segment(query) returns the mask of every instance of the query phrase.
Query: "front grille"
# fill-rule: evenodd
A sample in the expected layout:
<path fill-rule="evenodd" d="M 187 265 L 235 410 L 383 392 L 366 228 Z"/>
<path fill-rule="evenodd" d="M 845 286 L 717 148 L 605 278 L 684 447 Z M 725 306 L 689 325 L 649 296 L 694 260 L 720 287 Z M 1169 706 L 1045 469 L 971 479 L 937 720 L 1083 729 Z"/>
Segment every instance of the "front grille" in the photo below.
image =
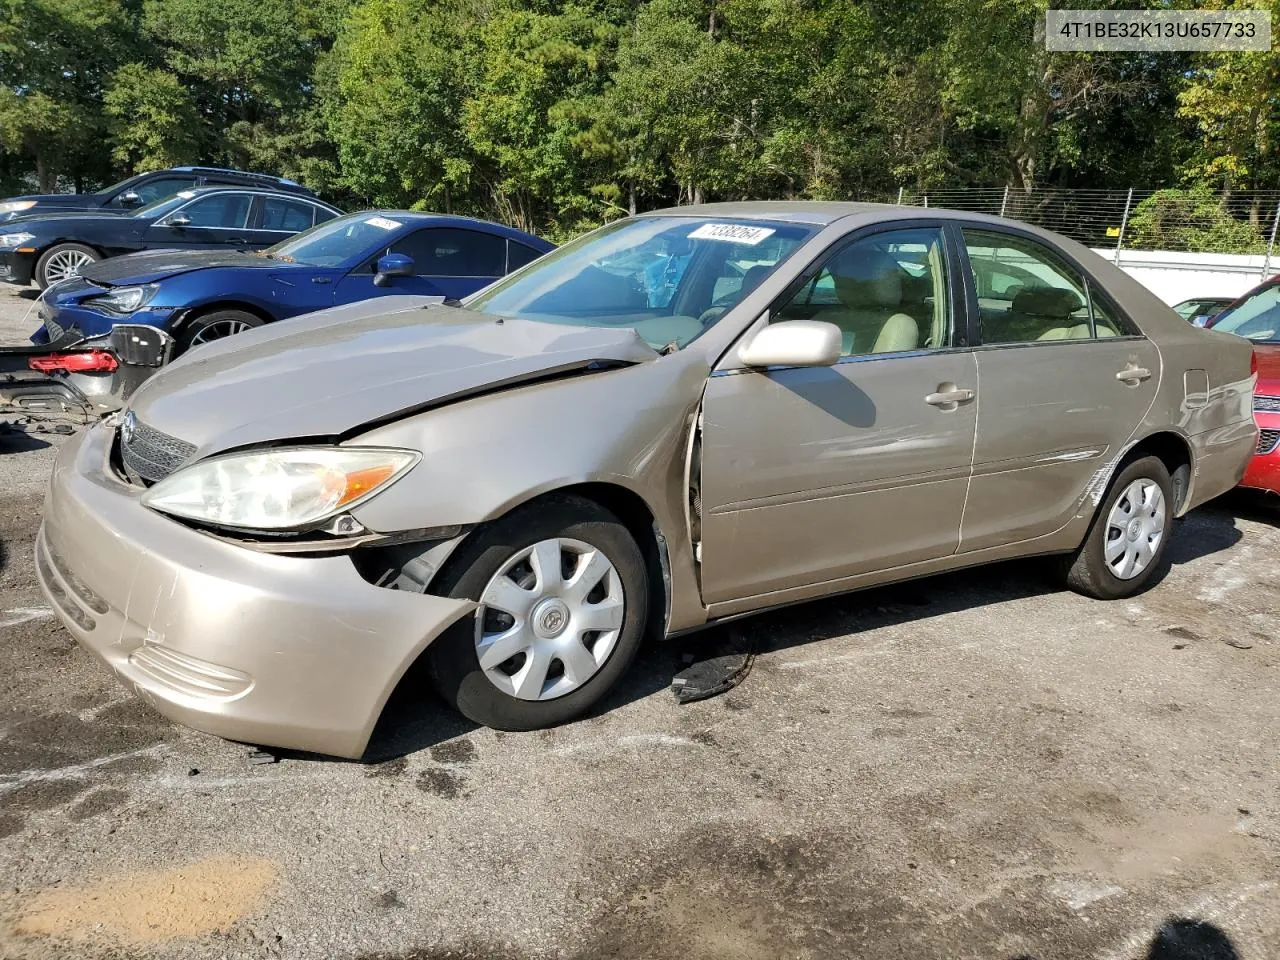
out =
<path fill-rule="evenodd" d="M 1270 454 L 1280 443 L 1280 430 L 1270 429 L 1260 431 L 1256 449 L 1256 454 Z"/>
<path fill-rule="evenodd" d="M 135 419 L 132 423 L 132 431 L 127 430 L 127 424 L 119 431 L 121 458 L 126 469 L 149 483 L 159 482 L 183 464 L 195 452 L 195 446 L 154 429 Z M 129 439 L 125 439 L 126 432 L 130 434 Z"/>
<path fill-rule="evenodd" d="M 1253 408 L 1255 411 L 1274 412 L 1280 412 L 1280 397 L 1268 396 L 1263 396 L 1259 395 L 1254 398 Z"/>

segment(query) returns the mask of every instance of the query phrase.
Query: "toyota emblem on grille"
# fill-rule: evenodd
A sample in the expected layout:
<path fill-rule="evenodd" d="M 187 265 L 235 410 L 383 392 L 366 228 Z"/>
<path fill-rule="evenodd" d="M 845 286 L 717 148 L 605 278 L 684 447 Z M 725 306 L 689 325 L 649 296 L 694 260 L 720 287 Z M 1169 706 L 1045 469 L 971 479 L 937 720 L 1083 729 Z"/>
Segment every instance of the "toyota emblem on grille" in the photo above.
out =
<path fill-rule="evenodd" d="M 132 442 L 136 428 L 136 416 L 132 411 L 128 411 L 124 417 L 121 426 L 121 437 L 123 442 L 127 444 Z"/>

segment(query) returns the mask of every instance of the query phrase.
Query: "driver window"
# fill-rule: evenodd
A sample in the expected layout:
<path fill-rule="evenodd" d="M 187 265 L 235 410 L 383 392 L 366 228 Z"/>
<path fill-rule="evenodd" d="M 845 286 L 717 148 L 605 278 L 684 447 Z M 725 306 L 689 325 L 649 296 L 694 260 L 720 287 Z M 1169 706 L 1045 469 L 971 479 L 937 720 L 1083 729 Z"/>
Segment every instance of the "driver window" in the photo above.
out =
<path fill-rule="evenodd" d="M 773 317 L 772 322 L 808 318 L 835 324 L 841 331 L 844 357 L 951 347 L 953 326 L 948 287 L 944 239 L 940 227 L 881 232 L 854 242 L 835 252 L 818 273 Z"/>
<path fill-rule="evenodd" d="M 252 195 L 237 193 L 221 193 L 199 198 L 174 212 L 189 218 L 191 227 L 233 228 L 242 228 L 246 225 L 252 200 Z"/>

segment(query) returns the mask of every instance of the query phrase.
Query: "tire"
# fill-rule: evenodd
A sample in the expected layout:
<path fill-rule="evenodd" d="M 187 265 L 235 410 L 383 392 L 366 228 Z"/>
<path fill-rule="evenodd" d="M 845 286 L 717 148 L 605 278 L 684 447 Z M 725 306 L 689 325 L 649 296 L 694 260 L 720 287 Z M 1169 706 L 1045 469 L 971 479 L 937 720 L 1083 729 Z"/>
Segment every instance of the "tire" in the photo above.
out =
<path fill-rule="evenodd" d="M 1083 543 L 1064 563 L 1065 581 L 1070 588 L 1084 595 L 1105 600 L 1125 598 L 1141 592 L 1162 576 L 1166 566 L 1167 546 L 1172 529 L 1174 508 L 1173 484 L 1165 464 L 1156 457 L 1146 456 L 1129 463 L 1114 478 L 1096 513 Z M 1143 541 L 1150 547 L 1150 554 L 1139 568 Z M 1126 565 L 1131 559 L 1135 572 L 1126 573 Z M 1131 519 L 1125 517 L 1126 506 L 1134 513 Z M 1111 560 L 1107 556 L 1110 544 Z M 1151 540 L 1158 532 L 1158 540 Z"/>
<path fill-rule="evenodd" d="M 217 309 L 188 320 L 182 329 L 177 339 L 180 353 L 209 342 L 264 325 L 265 321 L 261 318 L 245 311 L 233 309 Z"/>
<path fill-rule="evenodd" d="M 437 692 L 469 720 L 500 730 L 525 731 L 559 725 L 581 716 L 609 692 L 631 665 L 644 637 L 650 598 L 647 568 L 639 546 L 618 518 L 592 501 L 575 496 L 553 496 L 521 508 L 480 531 L 461 546 L 433 585 L 432 593 L 479 601 L 521 590 L 512 607 L 526 602 L 525 592 L 536 598 L 522 622 L 489 604 L 445 633 L 427 648 L 428 670 Z M 570 568 L 570 577 L 548 576 L 546 593 L 532 557 L 516 560 L 532 548 L 559 540 L 561 569 Z M 592 576 L 588 553 L 575 553 L 582 546 L 601 555 L 610 567 L 580 601 L 574 600 L 574 576 Z M 581 616 L 604 623 L 619 595 L 622 603 L 621 627 L 578 633 Z M 574 660 L 585 679 L 574 678 L 569 662 L 546 652 L 555 646 L 578 653 Z M 478 648 L 485 642 L 491 661 L 482 666 Z M 502 647 L 484 638 L 510 634 Z M 521 647 L 508 660 L 496 661 L 505 651 Z M 538 681 L 538 668 L 549 661 L 543 682 Z M 543 636 L 558 627 L 562 632 L 552 637 Z M 523 591 L 516 580 L 535 588 Z"/>
<path fill-rule="evenodd" d="M 78 273 L 84 266 L 102 259 L 98 251 L 88 246 L 77 243 L 60 243 L 52 246 L 43 252 L 38 259 L 33 274 L 33 279 L 38 287 L 42 290 L 53 284 Z"/>

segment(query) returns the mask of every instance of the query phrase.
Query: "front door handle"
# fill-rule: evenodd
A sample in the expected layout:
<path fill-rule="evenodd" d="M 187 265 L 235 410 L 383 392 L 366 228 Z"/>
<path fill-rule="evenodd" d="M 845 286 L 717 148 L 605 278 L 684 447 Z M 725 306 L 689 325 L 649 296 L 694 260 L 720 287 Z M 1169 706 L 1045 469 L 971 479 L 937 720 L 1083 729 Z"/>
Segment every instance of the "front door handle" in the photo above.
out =
<path fill-rule="evenodd" d="M 1152 374 L 1150 370 L 1145 368 L 1133 366 L 1129 366 L 1116 373 L 1116 379 L 1131 386 L 1151 378 Z"/>
<path fill-rule="evenodd" d="M 954 409 L 958 404 L 970 401 L 974 398 L 974 390 L 952 387 L 927 395 L 924 399 L 926 403 L 937 407 Z"/>

